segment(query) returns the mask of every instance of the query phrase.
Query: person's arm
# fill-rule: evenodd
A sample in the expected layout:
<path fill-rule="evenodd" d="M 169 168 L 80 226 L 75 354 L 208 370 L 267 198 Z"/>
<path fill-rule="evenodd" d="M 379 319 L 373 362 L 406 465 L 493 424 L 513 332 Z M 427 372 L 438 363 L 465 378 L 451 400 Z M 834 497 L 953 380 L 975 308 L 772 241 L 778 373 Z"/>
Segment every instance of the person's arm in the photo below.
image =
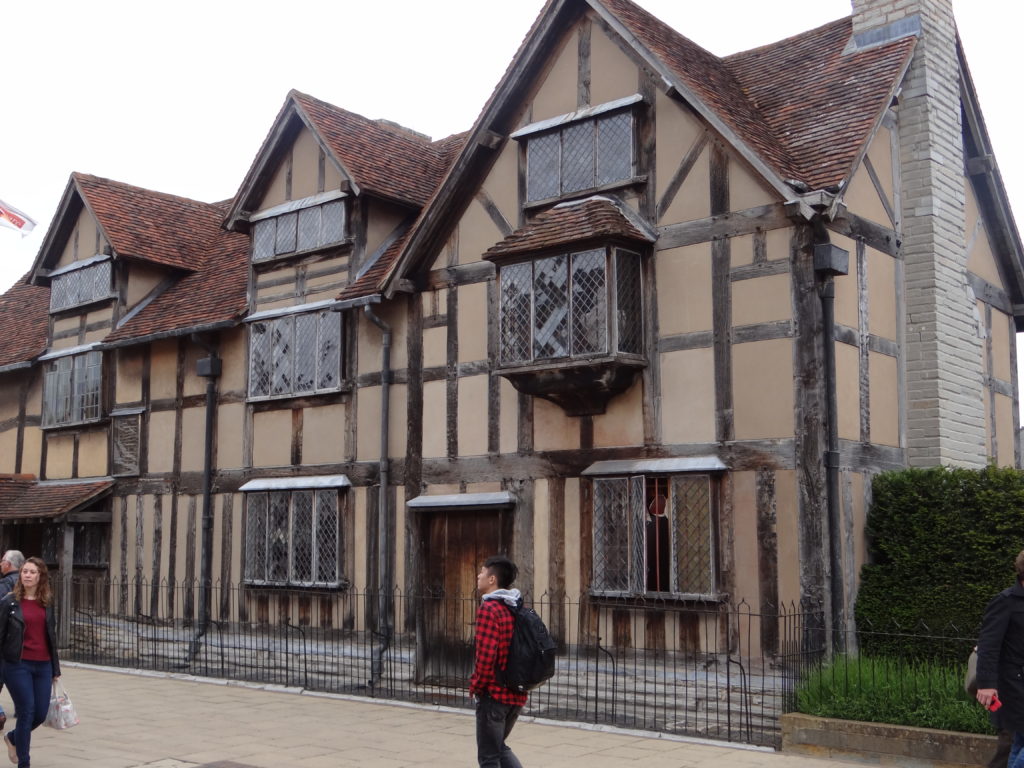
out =
<path fill-rule="evenodd" d="M 487 692 L 489 686 L 493 681 L 499 645 L 499 627 L 493 612 L 493 602 L 483 601 L 477 611 L 475 637 L 475 661 L 474 672 L 470 681 L 470 695 L 479 696 Z"/>
<path fill-rule="evenodd" d="M 991 704 L 993 698 L 997 696 L 999 658 L 1004 637 L 1009 620 L 1008 599 L 1001 593 L 992 599 L 986 609 L 979 634 L 977 672 L 978 687 L 976 698 L 978 702 L 987 707 Z"/>
<path fill-rule="evenodd" d="M 45 610 L 46 630 L 48 644 L 51 658 L 52 674 L 53 680 L 56 681 L 61 675 L 56 638 L 55 616 L 51 606 L 47 606 Z"/>

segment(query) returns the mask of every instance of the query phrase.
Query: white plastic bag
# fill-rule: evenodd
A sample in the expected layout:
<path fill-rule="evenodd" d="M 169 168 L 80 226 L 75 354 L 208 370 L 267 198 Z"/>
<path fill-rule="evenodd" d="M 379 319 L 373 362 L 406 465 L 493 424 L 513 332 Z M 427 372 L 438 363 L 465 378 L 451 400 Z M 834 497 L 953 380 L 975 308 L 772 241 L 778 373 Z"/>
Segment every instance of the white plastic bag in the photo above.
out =
<path fill-rule="evenodd" d="M 60 730 L 67 729 L 79 724 L 79 718 L 73 704 L 62 683 L 56 680 L 53 684 L 48 711 L 44 725 Z"/>

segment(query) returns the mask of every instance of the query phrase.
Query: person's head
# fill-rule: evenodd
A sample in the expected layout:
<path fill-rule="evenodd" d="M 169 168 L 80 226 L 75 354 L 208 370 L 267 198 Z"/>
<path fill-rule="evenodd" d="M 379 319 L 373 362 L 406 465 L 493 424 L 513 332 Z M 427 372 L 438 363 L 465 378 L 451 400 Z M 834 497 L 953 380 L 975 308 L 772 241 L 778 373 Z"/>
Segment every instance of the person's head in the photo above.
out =
<path fill-rule="evenodd" d="M 514 582 L 518 573 L 517 566 L 507 557 L 495 555 L 486 559 L 477 576 L 477 587 L 481 594 L 486 594 L 498 589 L 508 589 Z"/>
<path fill-rule="evenodd" d="M 26 594 L 33 595 L 44 606 L 49 604 L 52 598 L 52 594 L 49 582 L 47 565 L 40 557 L 29 557 L 21 567 L 19 579 L 14 588 L 15 597 L 19 600 L 24 599 Z"/>
<path fill-rule="evenodd" d="M 17 550 L 8 550 L 3 555 L 2 559 L 0 559 L 0 573 L 5 575 L 13 571 L 19 571 L 25 560 L 24 554 Z"/>
<path fill-rule="evenodd" d="M 1024 549 L 1015 557 L 1015 568 L 1018 581 L 1024 583 Z"/>

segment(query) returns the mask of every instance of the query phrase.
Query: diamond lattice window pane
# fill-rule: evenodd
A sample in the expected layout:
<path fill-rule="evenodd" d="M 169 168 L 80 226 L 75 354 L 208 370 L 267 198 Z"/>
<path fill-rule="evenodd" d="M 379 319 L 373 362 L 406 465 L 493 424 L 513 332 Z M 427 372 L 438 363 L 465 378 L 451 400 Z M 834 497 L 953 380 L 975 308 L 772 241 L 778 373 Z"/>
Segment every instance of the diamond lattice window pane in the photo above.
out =
<path fill-rule="evenodd" d="M 340 576 L 340 548 L 337 501 L 339 493 L 333 491 L 317 491 L 316 535 L 314 544 L 316 555 L 316 581 L 321 584 L 332 585 L 338 583 Z"/>
<path fill-rule="evenodd" d="M 298 583 L 307 584 L 312 581 L 313 567 L 313 491 L 297 491 L 292 494 L 291 567 L 291 581 Z"/>
<path fill-rule="evenodd" d="M 561 192 L 565 194 L 595 186 L 595 170 L 594 123 L 589 121 L 568 126 L 562 132 L 562 177 Z"/>
<path fill-rule="evenodd" d="M 598 590 L 628 591 L 630 587 L 629 534 L 629 491 L 626 479 L 595 479 L 594 484 L 594 588 Z"/>
<path fill-rule="evenodd" d="M 50 293 L 50 311 L 53 312 L 72 306 L 73 302 L 71 298 L 71 284 L 68 279 L 69 275 L 58 275 L 51 280 Z"/>
<path fill-rule="evenodd" d="M 269 324 L 261 322 L 252 322 L 249 327 L 250 352 L 249 391 L 250 396 L 265 396 L 270 393 L 271 375 L 271 332 Z"/>
<path fill-rule="evenodd" d="M 98 350 L 83 355 L 84 361 L 83 373 L 84 379 L 81 397 L 81 420 L 87 420 L 98 419 L 101 415 L 102 354 Z"/>
<path fill-rule="evenodd" d="M 602 249 L 572 255 L 572 351 L 573 355 L 603 352 L 607 352 L 607 294 L 605 273 L 606 269 L 606 252 Z"/>
<path fill-rule="evenodd" d="M 597 145 L 597 184 L 600 185 L 628 179 L 633 176 L 633 133 L 631 113 L 627 112 L 602 118 L 597 121 L 598 138 Z"/>
<path fill-rule="evenodd" d="M 618 316 L 618 346 L 620 351 L 635 354 L 643 354 L 642 274 L 639 254 L 616 250 L 616 268 Z"/>
<path fill-rule="evenodd" d="M 294 322 L 295 335 L 294 346 L 294 381 L 291 391 L 295 394 L 312 393 L 315 388 L 316 378 L 318 317 L 314 314 L 303 314 L 295 317 Z"/>
<path fill-rule="evenodd" d="M 534 358 L 539 359 L 562 357 L 568 355 L 568 312 L 569 306 L 568 283 L 568 260 L 565 255 L 537 260 L 534 265 Z"/>
<path fill-rule="evenodd" d="M 527 200 L 532 201 L 558 196 L 560 186 L 560 133 L 553 133 L 529 139 L 527 146 Z"/>
<path fill-rule="evenodd" d="M 336 312 L 322 312 L 319 317 L 320 340 L 318 353 L 317 390 L 327 390 L 336 389 L 340 386 L 341 348 L 341 314 Z"/>
<path fill-rule="evenodd" d="M 531 296 L 532 266 L 529 262 L 502 266 L 500 273 L 500 355 L 503 363 L 525 362 L 531 360 Z"/>
<path fill-rule="evenodd" d="M 276 217 L 277 229 L 275 247 L 275 254 L 285 254 L 294 252 L 296 250 L 297 238 L 297 213 L 289 213 Z"/>
<path fill-rule="evenodd" d="M 301 251 L 315 248 L 320 245 L 321 209 L 318 205 L 299 210 L 298 215 L 297 249 Z"/>
<path fill-rule="evenodd" d="M 322 205 L 322 215 L 321 246 L 340 242 L 345 238 L 345 210 L 343 201 L 336 201 Z"/>
<path fill-rule="evenodd" d="M 271 380 L 271 394 L 277 395 L 288 394 L 292 391 L 293 372 L 292 368 L 294 347 L 293 343 L 294 317 L 283 317 L 268 324 L 271 329 L 271 351 L 272 357 Z"/>
<path fill-rule="evenodd" d="M 257 581 L 265 581 L 267 577 L 267 538 L 268 494 L 264 493 L 249 493 L 246 498 L 246 554 L 245 571 L 247 579 Z"/>
<path fill-rule="evenodd" d="M 709 594 L 713 592 L 713 535 L 711 507 L 710 478 L 705 475 L 673 477 L 672 482 L 672 516 L 675 528 L 673 532 L 675 567 L 677 574 L 677 588 L 679 592 L 694 594 Z"/>
<path fill-rule="evenodd" d="M 268 581 L 279 583 L 287 583 L 289 568 L 289 508 L 290 494 L 286 492 L 271 492 L 270 497 L 267 528 L 267 575 Z"/>
<path fill-rule="evenodd" d="M 252 259 L 256 262 L 273 258 L 275 254 L 276 228 L 276 220 L 271 218 L 258 221 L 253 224 L 252 233 Z"/>

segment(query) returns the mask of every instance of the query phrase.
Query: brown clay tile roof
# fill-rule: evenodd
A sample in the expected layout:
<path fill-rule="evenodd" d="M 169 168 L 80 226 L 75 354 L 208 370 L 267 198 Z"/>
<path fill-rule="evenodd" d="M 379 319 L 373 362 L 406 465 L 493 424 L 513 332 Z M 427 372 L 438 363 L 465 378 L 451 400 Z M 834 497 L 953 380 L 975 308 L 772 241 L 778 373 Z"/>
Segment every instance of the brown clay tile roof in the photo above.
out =
<path fill-rule="evenodd" d="M 46 350 L 49 325 L 49 288 L 29 284 L 27 274 L 0 297 L 0 325 L 4 340 L 0 347 L 0 367 L 4 367 L 29 362 Z"/>
<path fill-rule="evenodd" d="M 0 475 L 0 519 L 29 519 L 58 517 L 86 506 L 90 502 L 105 495 L 114 486 L 111 480 L 59 483 L 52 484 L 38 482 L 35 476 L 26 474 L 14 475 Z"/>
<path fill-rule="evenodd" d="M 211 224 L 220 224 L 210 220 L 209 205 L 199 202 L 85 174 L 74 173 L 72 177 L 86 203 L 95 215 L 117 256 L 139 259 L 173 268 L 194 270 L 199 262 Z"/>
<path fill-rule="evenodd" d="M 242 316 L 247 308 L 248 271 L 249 267 L 249 243 L 247 235 L 220 230 L 219 225 L 225 215 L 226 204 L 206 205 L 206 245 L 195 272 L 185 276 L 103 339 L 105 343 L 122 342 L 127 340 L 176 335 L 192 329 L 233 322 Z"/>
<path fill-rule="evenodd" d="M 724 60 L 790 156 L 797 160 L 799 167 L 795 177 L 816 189 L 839 185 L 853 169 L 852 165 L 876 121 L 886 106 L 898 78 L 913 51 L 916 39 L 908 37 L 858 53 L 842 54 L 852 32 L 851 18 L 844 18 L 782 41 L 727 57 Z"/>
<path fill-rule="evenodd" d="M 366 118 L 293 90 L 289 95 L 309 118 L 337 158 L 352 176 L 354 183 L 367 192 L 421 206 L 431 197 L 446 167 L 444 153 L 448 146 L 441 142 L 435 143 L 384 123 Z"/>
<path fill-rule="evenodd" d="M 541 213 L 530 223 L 510 234 L 485 252 L 484 258 L 541 252 L 597 239 L 618 238 L 640 242 L 653 242 L 655 238 L 650 234 L 643 231 L 610 199 L 603 197 L 593 197 L 581 201 L 558 205 Z"/>

